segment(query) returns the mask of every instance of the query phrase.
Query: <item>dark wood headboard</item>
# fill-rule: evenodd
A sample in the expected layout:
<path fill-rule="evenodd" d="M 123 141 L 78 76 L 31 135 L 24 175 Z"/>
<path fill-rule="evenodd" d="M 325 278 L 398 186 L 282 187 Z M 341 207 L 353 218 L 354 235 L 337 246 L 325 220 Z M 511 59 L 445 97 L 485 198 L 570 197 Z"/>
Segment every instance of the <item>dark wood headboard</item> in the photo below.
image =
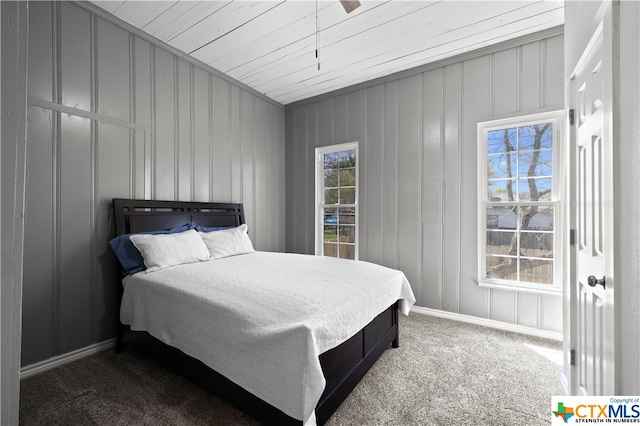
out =
<path fill-rule="evenodd" d="M 245 223 L 243 204 L 238 203 L 191 202 L 145 200 L 114 198 L 113 203 L 115 227 L 116 236 L 131 233 L 168 229 L 188 224 L 213 227 L 232 226 L 238 226 Z"/>

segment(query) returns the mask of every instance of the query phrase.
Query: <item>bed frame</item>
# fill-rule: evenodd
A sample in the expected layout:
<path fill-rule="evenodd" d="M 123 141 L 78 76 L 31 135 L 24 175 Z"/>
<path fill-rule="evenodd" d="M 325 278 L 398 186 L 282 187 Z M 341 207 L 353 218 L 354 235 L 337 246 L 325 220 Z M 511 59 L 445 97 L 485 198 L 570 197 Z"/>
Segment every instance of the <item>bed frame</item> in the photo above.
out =
<path fill-rule="evenodd" d="M 398 307 L 397 302 L 380 314 L 354 336 L 340 345 L 320 355 L 320 361 L 326 381 L 326 386 L 315 411 L 318 426 L 325 423 L 387 348 L 399 346 Z M 150 355 L 232 405 L 264 424 L 271 425 L 302 425 L 301 421 L 291 417 L 240 387 L 198 360 L 154 338 L 145 332 L 132 331 L 122 323 L 117 318 L 116 353 L 129 347 Z M 190 223 L 203 226 L 237 226 L 245 222 L 243 205 L 234 203 L 210 203 L 121 199 L 117 198 L 113 200 L 114 219 L 116 235 L 172 228 Z M 119 295 L 118 306 L 122 297 L 122 284 L 118 282 Z"/>

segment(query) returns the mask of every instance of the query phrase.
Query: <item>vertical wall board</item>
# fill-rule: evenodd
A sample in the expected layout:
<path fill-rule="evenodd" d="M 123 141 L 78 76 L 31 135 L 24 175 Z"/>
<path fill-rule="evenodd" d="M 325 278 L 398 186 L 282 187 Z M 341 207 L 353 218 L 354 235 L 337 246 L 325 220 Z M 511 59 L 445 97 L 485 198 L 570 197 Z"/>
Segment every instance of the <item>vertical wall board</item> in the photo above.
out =
<path fill-rule="evenodd" d="M 295 159 L 294 155 L 297 143 L 295 131 L 295 127 L 298 107 L 295 109 L 286 109 L 285 114 L 284 136 L 285 138 L 284 155 L 285 179 L 284 177 L 285 191 L 285 208 L 284 215 L 286 224 L 291 224 L 286 228 L 285 237 L 285 252 L 295 252 L 296 247 L 295 240 L 296 235 L 295 230 L 296 219 L 295 208 L 297 201 L 295 197 L 297 173 L 298 171 L 295 166 Z"/>
<path fill-rule="evenodd" d="M 254 146 L 254 175 L 255 183 L 253 189 L 255 195 L 254 218 L 255 228 L 253 232 L 253 236 L 256 240 L 255 247 L 258 250 L 268 250 L 269 246 L 268 237 L 268 230 L 272 225 L 268 208 L 269 198 L 275 195 L 270 189 L 270 177 L 268 171 L 270 125 L 268 117 L 268 109 L 266 101 L 255 99 L 254 106 L 255 118 L 253 122 Z"/>
<path fill-rule="evenodd" d="M 24 238 L 25 232 L 23 207 L 26 200 L 26 172 L 27 148 L 25 144 L 27 121 L 26 113 L 27 103 L 26 95 L 27 91 L 28 50 L 29 4 L 25 2 L 1 2 L 0 7 L 0 37 L 1 41 L 0 84 L 2 95 L 0 99 L 1 122 L 0 131 L 0 303 L 0 425 L 19 425 L 20 409 L 20 368 L 22 323 L 21 319 L 23 294 L 23 270 L 27 268 L 24 261 Z"/>
<path fill-rule="evenodd" d="M 267 103 L 260 107 L 263 109 L 265 126 L 259 139 L 261 140 L 260 151 L 264 156 L 257 155 L 256 160 L 260 162 L 263 178 L 266 182 L 266 193 L 262 194 L 260 190 L 257 190 L 260 197 L 264 197 L 259 201 L 261 211 L 259 214 L 261 222 L 260 226 L 264 227 L 263 234 L 265 239 L 263 247 L 264 251 L 275 251 L 275 241 L 274 236 L 277 231 L 278 224 L 276 218 L 276 200 L 278 196 L 276 183 L 277 175 L 274 174 L 277 149 L 275 142 L 276 127 L 277 123 L 272 113 L 272 106 Z"/>
<path fill-rule="evenodd" d="M 132 145 L 130 147 L 136 159 L 132 175 L 133 179 L 132 187 L 133 189 L 132 198 L 141 199 L 149 198 L 150 178 L 150 165 L 148 152 L 150 152 L 150 132 L 146 132 L 141 130 L 131 130 Z"/>
<path fill-rule="evenodd" d="M 423 224 L 422 245 L 422 287 L 423 295 L 422 300 L 423 306 L 440 310 L 442 304 L 442 178 L 443 104 L 443 70 L 440 68 L 423 74 L 423 109 L 422 174 L 423 178 L 422 187 L 422 220 Z"/>
<path fill-rule="evenodd" d="M 134 37 L 132 53 L 134 57 L 132 61 L 134 71 L 132 92 L 133 100 L 133 122 L 150 127 L 150 131 L 145 134 L 139 131 L 135 132 L 134 136 L 136 143 L 136 149 L 143 149 L 145 154 L 142 180 L 140 180 L 140 170 L 137 170 L 136 177 L 136 196 L 145 199 L 151 199 L 154 187 L 152 172 L 153 172 L 153 154 L 154 150 L 152 144 L 155 135 L 152 120 L 152 113 L 154 106 L 154 100 L 152 96 L 152 88 L 156 85 L 152 79 L 153 75 L 152 70 L 153 63 L 152 58 L 152 48 L 149 42 L 138 37 Z M 143 184 L 142 191 L 139 191 L 140 185 Z M 142 137 L 144 142 L 140 143 Z"/>
<path fill-rule="evenodd" d="M 348 139 L 354 141 L 366 141 L 367 119 L 367 89 L 362 89 L 348 94 L 347 101 L 347 106 L 348 110 L 347 114 L 348 118 Z"/>
<path fill-rule="evenodd" d="M 520 49 L 521 53 L 520 76 L 520 102 L 521 110 L 527 111 L 536 109 L 542 107 L 543 87 L 544 87 L 542 79 L 543 61 L 541 47 L 544 42 L 539 41 L 523 45 Z"/>
<path fill-rule="evenodd" d="M 383 235 L 384 265 L 394 268 L 398 266 L 398 238 L 397 234 L 398 220 L 398 109 L 398 81 L 396 80 L 384 84 L 384 151 L 383 155 L 384 167 L 382 171 L 383 179 Z"/>
<path fill-rule="evenodd" d="M 460 246 L 461 242 L 460 227 L 460 174 L 461 138 L 460 131 L 462 118 L 460 109 L 462 100 L 461 87 L 461 64 L 455 64 L 444 68 L 443 101 L 444 120 L 442 192 L 443 214 L 442 241 L 442 275 L 443 285 L 442 308 L 446 311 L 460 313 Z"/>
<path fill-rule="evenodd" d="M 304 206 L 301 210 L 305 215 L 305 221 L 308 225 L 306 228 L 306 237 L 305 235 L 306 244 L 305 253 L 311 254 L 315 253 L 315 187 L 316 183 L 315 166 L 315 150 L 317 134 L 317 114 L 316 105 L 311 105 L 307 107 L 306 142 L 304 146 L 306 151 L 304 155 L 306 175 L 306 183 L 304 191 Z"/>
<path fill-rule="evenodd" d="M 516 323 L 521 325 L 533 327 L 538 327 L 538 320 L 540 309 L 540 296 L 534 293 L 518 292 L 516 295 L 516 310 L 517 314 Z M 560 314 L 558 314 L 558 318 L 560 318 Z"/>
<path fill-rule="evenodd" d="M 546 55 L 543 59 L 544 68 L 544 72 L 543 76 L 544 80 L 544 107 L 555 107 L 559 109 L 564 109 L 564 79 L 560 79 L 556 76 L 564 74 L 564 35 L 559 35 L 548 39 L 541 42 Z"/>
<path fill-rule="evenodd" d="M 53 115 L 51 111 L 35 107 L 28 107 L 26 159 L 27 164 L 25 226 L 24 241 L 24 257 L 28 266 L 32 263 L 38 267 L 25 267 L 23 273 L 22 308 L 22 365 L 28 365 L 55 355 L 54 297 L 55 289 L 51 278 L 55 276 L 55 240 L 54 227 L 55 219 L 53 186 L 55 181 L 54 170 L 54 148 Z"/>
<path fill-rule="evenodd" d="M 424 223 L 422 229 L 422 269 L 421 273 L 422 277 L 422 282 L 420 306 L 435 309 L 442 309 L 443 303 L 443 290 L 442 279 L 443 273 L 441 268 L 442 260 L 441 243 L 442 233 L 441 226 L 432 224 Z"/>
<path fill-rule="evenodd" d="M 210 94 L 211 94 L 209 74 L 200 68 L 194 66 L 193 73 L 193 89 L 192 93 L 193 99 L 193 107 L 192 111 L 193 125 L 193 149 L 192 153 L 193 163 L 193 178 L 192 182 L 193 196 L 193 201 L 210 201 L 211 187 L 211 164 L 213 159 L 211 149 L 211 135 L 210 122 L 213 118 L 210 108 Z"/>
<path fill-rule="evenodd" d="M 98 19 L 96 32 L 96 53 L 97 61 L 96 65 L 97 89 L 97 109 L 98 113 L 128 121 L 131 119 L 130 100 L 131 91 L 130 82 L 130 53 L 129 32 L 122 29 L 102 19 Z"/>
<path fill-rule="evenodd" d="M 242 196 L 246 221 L 252 236 L 255 237 L 256 223 L 255 191 L 254 156 L 255 145 L 254 124 L 254 100 L 251 94 L 243 90 L 241 93 L 242 100 L 241 101 L 241 146 Z"/>
<path fill-rule="evenodd" d="M 29 5 L 29 36 L 28 59 L 28 78 L 29 84 L 27 85 L 28 95 L 40 99 L 48 101 L 53 101 L 53 45 L 55 41 L 55 37 L 53 37 L 53 4 L 49 2 L 31 2 Z"/>
<path fill-rule="evenodd" d="M 399 243 L 398 252 L 398 268 L 404 272 L 412 286 L 413 291 L 417 301 L 421 302 L 421 251 L 422 247 L 421 240 L 422 234 L 421 211 L 422 206 L 421 191 L 422 129 L 422 76 L 418 74 L 410 77 L 404 78 L 399 81 L 398 136 L 398 226 L 397 235 Z"/>
<path fill-rule="evenodd" d="M 260 214 L 263 218 L 262 226 L 265 226 L 266 243 L 265 250 L 270 251 L 278 251 L 277 244 L 277 236 L 280 226 L 279 215 L 280 211 L 279 206 L 279 201 L 285 192 L 279 186 L 279 175 L 278 160 L 279 151 L 277 135 L 279 125 L 276 112 L 273 105 L 265 104 L 267 128 L 263 138 L 265 143 L 263 144 L 264 154 L 264 166 L 268 183 L 266 193 L 266 204 Z"/>
<path fill-rule="evenodd" d="M 366 211 L 366 227 L 362 226 L 359 231 L 367 236 L 366 243 L 367 250 L 366 257 L 361 256 L 361 258 L 378 264 L 384 264 L 384 246 L 383 242 L 384 234 L 384 215 L 383 192 L 384 185 L 383 174 L 379 172 L 384 169 L 384 85 L 378 85 L 367 89 L 366 132 L 366 146 L 367 150 L 366 163 L 367 174 L 362 178 L 366 183 L 366 187 L 361 187 L 359 191 L 366 192 L 365 202 L 359 203 Z"/>
<path fill-rule="evenodd" d="M 242 202 L 242 166 L 241 143 L 242 132 L 241 123 L 243 109 L 241 95 L 242 91 L 238 86 L 230 85 L 229 115 L 228 118 L 230 127 L 229 132 L 230 158 L 231 180 L 231 197 L 233 202 Z"/>
<path fill-rule="evenodd" d="M 277 118 L 277 148 L 278 152 L 277 159 L 276 168 L 278 175 L 277 187 L 278 199 L 277 219 L 278 223 L 277 247 L 277 251 L 285 251 L 286 245 L 286 236 L 289 222 L 287 219 L 286 213 L 288 210 L 286 202 L 288 199 L 288 181 L 285 173 L 289 151 L 286 146 L 285 131 L 286 133 L 285 115 L 283 111 L 279 109 L 273 113 Z"/>
<path fill-rule="evenodd" d="M 359 177 L 358 186 L 359 198 L 358 202 L 362 207 L 367 205 L 368 170 L 367 165 L 368 150 L 367 131 L 367 91 L 363 89 L 349 94 L 348 97 L 348 130 L 349 140 L 359 142 L 359 158 L 357 159 L 359 170 Z M 368 260 L 368 233 L 363 231 L 368 229 L 367 221 L 368 209 L 364 208 L 359 208 L 358 217 L 359 215 L 359 258 L 363 260 Z"/>
<path fill-rule="evenodd" d="M 541 322 L 538 326 L 543 329 L 561 333 L 563 331 L 562 314 L 562 297 L 559 295 L 544 295 L 540 296 L 541 300 Z"/>
<path fill-rule="evenodd" d="M 210 134 L 211 146 L 210 150 L 211 160 L 211 173 L 210 192 L 212 201 L 226 201 L 234 198 L 232 187 L 234 168 L 233 152 L 239 152 L 239 140 L 235 139 L 238 135 L 238 121 L 239 115 L 235 115 L 235 124 L 232 123 L 231 110 L 231 89 L 228 82 L 216 76 L 211 76 L 211 91 L 210 95 L 211 113 L 207 119 L 210 123 Z M 232 137 L 232 130 L 235 132 Z"/>
<path fill-rule="evenodd" d="M 58 65 L 61 83 L 61 101 L 63 105 L 88 111 L 92 111 L 91 68 L 91 15 L 81 7 L 68 2 L 55 3 L 60 11 L 60 61 Z"/>
<path fill-rule="evenodd" d="M 272 246 L 271 250 L 281 252 L 285 251 L 284 241 L 284 237 L 286 233 L 285 218 L 286 181 L 285 172 L 284 123 L 284 117 L 280 115 L 277 107 L 269 104 L 270 112 L 270 120 L 272 132 L 272 143 L 269 151 L 270 155 L 271 181 L 271 186 L 270 191 L 276 194 L 270 200 L 271 203 L 269 207 L 273 223 L 270 227 L 270 241 L 272 241 Z"/>
<path fill-rule="evenodd" d="M 443 182 L 439 179 L 425 179 L 422 183 L 422 224 L 423 228 L 422 241 L 422 286 L 424 294 L 429 296 L 424 301 L 427 307 L 436 307 L 440 309 L 442 301 L 442 206 L 440 202 L 442 195 L 441 190 Z"/>
<path fill-rule="evenodd" d="M 286 202 L 287 198 L 287 181 L 285 172 L 288 149 L 286 149 L 285 133 L 286 127 L 284 114 L 274 110 L 274 114 L 277 125 L 276 128 L 276 140 L 277 152 L 275 165 L 277 176 L 277 191 L 278 197 L 277 202 L 278 206 L 276 212 L 276 219 L 278 224 L 277 247 L 277 251 L 285 251 L 285 241 L 288 227 L 287 226 L 286 214 L 287 208 Z"/>
<path fill-rule="evenodd" d="M 442 154 L 443 132 L 443 103 L 444 105 L 443 80 L 444 76 L 442 67 L 423 74 L 423 151 L 422 165 L 423 171 L 423 178 L 440 180 L 442 177 Z M 437 204 L 440 205 L 440 200 L 437 200 Z"/>
<path fill-rule="evenodd" d="M 398 131 L 398 162 L 399 184 L 400 187 L 408 183 L 421 181 L 422 139 L 422 81 L 421 74 L 409 77 L 399 80 L 399 99 L 398 114 L 399 118 Z M 400 200 L 399 208 L 404 214 L 405 207 Z"/>
<path fill-rule="evenodd" d="M 510 323 L 517 323 L 516 314 L 516 306 L 513 299 L 516 297 L 517 293 L 513 291 L 494 289 L 490 289 L 490 319 Z"/>
<path fill-rule="evenodd" d="M 92 217 L 93 202 L 92 197 L 92 146 L 91 123 L 88 119 L 62 114 L 61 123 L 58 194 L 58 212 L 59 278 L 60 282 L 59 305 L 60 350 L 64 353 L 87 346 L 93 342 L 93 278 L 92 269 L 94 265 Z"/>
<path fill-rule="evenodd" d="M 135 143 L 130 143 L 129 138 L 130 129 L 109 124 L 98 123 L 97 135 L 96 160 L 94 171 L 96 180 L 94 198 L 96 207 L 95 216 L 94 253 L 95 257 L 94 270 L 94 302 L 93 315 L 95 319 L 94 328 L 95 339 L 102 342 L 113 336 L 115 323 L 118 309 L 117 303 L 118 287 L 120 279 L 119 265 L 115 256 L 109 246 L 108 241 L 115 236 L 115 231 L 111 206 L 112 199 L 117 197 L 130 198 L 134 196 L 131 190 L 133 186 L 134 172 L 137 167 L 144 163 L 144 159 L 136 155 Z"/>
<path fill-rule="evenodd" d="M 293 210 L 294 240 L 293 250 L 297 253 L 307 253 L 308 244 L 306 239 L 307 233 L 307 227 L 312 225 L 306 223 L 306 196 L 308 173 L 306 166 L 307 160 L 306 156 L 307 152 L 306 133 L 307 107 L 296 108 L 294 112 L 294 134 L 293 161 L 293 167 L 295 176 L 293 186 L 293 198 L 295 205 Z"/>
<path fill-rule="evenodd" d="M 398 269 L 404 272 L 412 287 L 418 305 L 422 306 L 422 293 L 421 289 L 422 277 L 422 266 L 421 262 L 422 254 L 422 226 L 419 220 L 420 212 L 419 206 L 420 200 L 419 194 L 421 186 L 418 182 L 410 181 L 406 181 L 398 188 L 399 209 L 398 240 L 402 242 L 398 246 Z"/>
<path fill-rule="evenodd" d="M 333 130 L 333 142 L 336 143 L 348 141 L 349 135 L 349 129 L 348 124 L 349 120 L 348 113 L 348 93 L 334 98 L 333 103 L 333 121 L 334 125 Z"/>
<path fill-rule="evenodd" d="M 153 107 L 154 116 L 153 120 L 155 137 L 153 165 L 154 185 L 154 191 L 153 198 L 158 199 L 173 200 L 177 198 L 176 189 L 176 107 L 177 101 L 175 96 L 176 92 L 175 57 L 162 49 L 154 47 L 155 62 L 153 69 L 154 75 L 153 80 L 155 84 L 153 88 L 155 103 Z"/>
<path fill-rule="evenodd" d="M 333 133 L 334 129 L 333 120 L 333 98 L 318 102 L 317 109 L 317 118 L 318 122 L 317 127 L 317 146 L 325 146 L 330 145 L 334 142 L 334 137 Z"/>
<path fill-rule="evenodd" d="M 192 65 L 182 59 L 177 59 L 176 76 L 177 85 L 176 88 L 177 138 L 176 142 L 177 146 L 177 199 L 184 201 L 188 201 L 192 200 L 192 163 L 194 159 L 193 154 L 192 119 L 193 115 L 192 106 L 192 75 L 191 73 Z"/>
<path fill-rule="evenodd" d="M 463 133 L 461 159 L 461 203 L 460 208 L 461 225 L 460 229 L 461 235 L 460 253 L 461 263 L 461 313 L 484 318 L 488 318 L 488 290 L 478 286 L 478 266 L 477 195 L 478 191 L 477 158 L 477 124 L 480 119 L 490 114 L 490 61 L 488 56 L 471 60 L 464 62 L 462 103 L 463 107 L 463 116 L 466 124 Z"/>
<path fill-rule="evenodd" d="M 498 115 L 513 112 L 519 110 L 519 85 L 518 80 L 520 69 L 518 50 L 517 48 L 511 48 L 491 55 L 491 62 L 493 97 L 493 114 Z M 464 87 L 472 91 L 477 87 L 471 86 Z M 489 116 L 492 111 L 487 111 Z M 482 84 L 490 83 L 487 81 Z"/>
<path fill-rule="evenodd" d="M 150 43 L 145 40 L 135 36 L 133 45 L 134 53 L 134 58 L 133 62 L 135 71 L 133 80 L 134 110 L 134 121 L 139 124 L 151 127 L 152 100 L 153 100 L 151 93 L 153 88 L 152 73 L 152 58 L 151 60 L 152 47 Z"/>

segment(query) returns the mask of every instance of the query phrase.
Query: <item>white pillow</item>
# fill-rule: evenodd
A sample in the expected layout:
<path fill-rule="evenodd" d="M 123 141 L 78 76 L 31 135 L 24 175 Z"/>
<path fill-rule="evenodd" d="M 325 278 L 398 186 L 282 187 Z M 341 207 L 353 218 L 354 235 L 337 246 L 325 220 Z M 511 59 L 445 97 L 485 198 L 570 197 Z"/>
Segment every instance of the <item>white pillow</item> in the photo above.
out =
<path fill-rule="evenodd" d="M 183 232 L 170 234 L 145 234 L 131 235 L 130 239 L 142 255 L 146 268 L 146 273 L 176 265 L 201 261 L 210 260 L 209 251 L 203 241 L 195 230 L 191 229 Z"/>
<path fill-rule="evenodd" d="M 248 235 L 248 228 L 246 223 L 235 228 L 225 230 L 221 230 L 209 232 L 200 232 L 199 234 L 207 247 L 212 259 L 218 259 L 230 256 L 254 252 L 254 248 Z"/>

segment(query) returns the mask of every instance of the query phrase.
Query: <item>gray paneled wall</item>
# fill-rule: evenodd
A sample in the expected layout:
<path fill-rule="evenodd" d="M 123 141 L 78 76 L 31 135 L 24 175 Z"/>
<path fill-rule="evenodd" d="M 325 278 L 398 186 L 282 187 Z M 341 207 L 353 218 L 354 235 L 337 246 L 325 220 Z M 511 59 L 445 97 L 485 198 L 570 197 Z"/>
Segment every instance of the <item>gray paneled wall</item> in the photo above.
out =
<path fill-rule="evenodd" d="M 468 55 L 466 59 L 428 67 L 342 91 L 337 94 L 299 102 L 286 107 L 287 212 L 296 212 L 287 219 L 286 247 L 290 251 L 314 253 L 314 166 L 312 160 L 315 147 L 350 141 L 360 142 L 360 258 L 403 270 L 411 283 L 419 306 L 490 319 L 557 332 L 562 330 L 561 296 L 482 288 L 477 285 L 477 123 L 500 115 L 563 108 L 563 37 L 556 29 L 527 41 L 516 42 L 492 51 Z"/>
<path fill-rule="evenodd" d="M 27 365 L 113 338 L 117 312 L 116 293 L 119 282 L 116 262 L 106 242 L 114 235 L 109 201 L 114 197 L 243 202 L 254 246 L 261 250 L 284 250 L 284 184 L 284 112 L 281 106 L 216 73 L 180 57 L 79 6 L 68 2 L 31 2 L 30 9 L 27 140 L 27 199 L 24 268 L 22 366 Z"/>

